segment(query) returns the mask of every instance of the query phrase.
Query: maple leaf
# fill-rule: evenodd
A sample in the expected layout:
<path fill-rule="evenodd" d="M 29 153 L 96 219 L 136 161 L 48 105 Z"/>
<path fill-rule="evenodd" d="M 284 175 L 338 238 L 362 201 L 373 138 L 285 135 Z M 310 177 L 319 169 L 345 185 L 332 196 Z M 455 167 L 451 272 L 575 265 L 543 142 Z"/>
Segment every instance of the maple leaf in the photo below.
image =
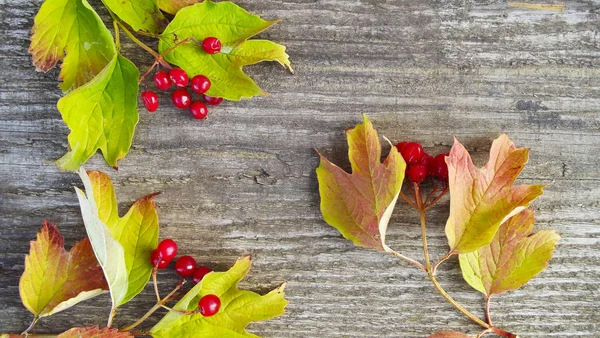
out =
<path fill-rule="evenodd" d="M 166 19 L 160 11 L 159 9 L 157 0 L 103 0 L 103 3 L 122 20 L 132 27 L 135 31 L 144 31 L 157 34 L 162 31 L 166 24 Z"/>
<path fill-rule="evenodd" d="M 473 338 L 473 337 L 458 331 L 440 331 L 429 336 L 428 338 Z"/>
<path fill-rule="evenodd" d="M 42 229 L 37 235 L 37 240 L 30 243 L 30 254 L 25 257 L 25 269 L 19 284 L 19 291 L 23 304 L 37 318 L 47 316 L 66 309 L 80 302 L 104 293 L 108 288 L 101 269 L 93 253 L 90 243 L 87 238 L 73 246 L 68 253 L 64 247 L 64 239 L 56 226 L 45 220 Z"/>
<path fill-rule="evenodd" d="M 547 267 L 556 244 L 561 237 L 553 231 L 540 231 L 530 236 L 535 219 L 533 210 L 527 209 L 512 217 L 501 225 L 490 244 L 484 246 L 473 252 L 458 255 L 464 279 L 474 288 L 489 297 L 495 294 L 517 289 L 523 285 Z"/>
<path fill-rule="evenodd" d="M 181 9 L 188 6 L 192 5 L 198 2 L 198 0 L 158 0 L 158 4 L 160 9 L 163 11 L 168 13 L 174 15 Z"/>
<path fill-rule="evenodd" d="M 154 204 L 152 200 L 155 194 L 148 195 L 137 200 L 123 217 L 118 217 L 118 208 L 113 186 L 107 174 L 97 171 L 92 171 L 88 173 L 82 168 L 79 173 L 85 187 L 85 193 L 76 188 L 82 212 L 83 220 L 95 254 L 103 270 L 109 285 L 114 308 L 122 305 L 141 292 L 148 282 L 153 268 L 149 258 L 151 253 L 158 245 L 158 218 Z"/>
<path fill-rule="evenodd" d="M 33 57 L 33 62 L 37 70 L 46 72 L 55 66 L 59 60 L 64 60 L 59 77 L 63 81 L 59 87 L 65 92 L 85 84 L 102 71 L 116 53 L 115 46 L 110 32 L 103 23 L 98 15 L 86 0 L 46 0 L 42 4 L 34 20 L 29 51 Z"/>
<path fill-rule="evenodd" d="M 137 101 L 139 71 L 133 63 L 119 54 L 115 54 L 112 60 L 96 77 L 86 84 L 74 90 L 59 100 L 57 106 L 62 115 L 63 119 L 71 131 L 68 137 L 70 151 L 56 162 L 59 167 L 66 170 L 77 170 L 84 163 L 100 148 L 107 163 L 116 168 L 118 160 L 125 156 L 131 145 L 135 126 L 138 122 Z"/>
<path fill-rule="evenodd" d="M 531 202 L 542 194 L 544 185 L 523 185 L 513 186 L 514 182 L 523 169 L 528 160 L 528 149 L 517 148 L 507 135 L 503 134 L 493 142 L 488 163 L 478 170 L 473 164 L 470 155 L 461 143 L 456 139 L 447 160 L 449 175 L 450 203 L 450 213 L 446 226 L 446 234 L 452 254 L 470 252 L 490 243 L 501 224 L 509 218 L 528 207 Z"/>
<path fill-rule="evenodd" d="M 206 53 L 203 49 L 194 42 L 182 44 L 166 55 L 165 59 L 169 62 L 177 65 L 186 71 L 191 77 L 200 74 L 207 76 L 211 81 L 211 86 L 206 95 L 220 97 L 230 100 L 239 100 L 244 97 L 266 95 L 255 82 L 242 71 L 242 67 L 262 61 L 277 61 L 291 71 L 289 57 L 285 52 L 285 47 L 266 40 L 246 40 L 273 25 L 276 21 L 268 21 L 250 13 L 230 2 L 215 3 L 211 1 L 205 1 L 194 5 L 182 8 L 161 35 L 159 43 L 159 51 L 163 53 L 180 41 L 190 38 L 201 41 L 208 37 L 216 37 L 221 41 L 222 47 L 220 52 L 215 54 Z"/>
<path fill-rule="evenodd" d="M 208 294 L 217 295 L 221 301 L 221 307 L 218 313 L 208 318 L 199 313 L 190 315 L 185 315 L 174 312 L 167 313 L 150 331 L 153 337 L 203 338 L 234 337 L 258 337 L 245 331 L 246 326 L 252 322 L 268 320 L 284 313 L 284 308 L 288 303 L 284 296 L 284 284 L 265 295 L 261 296 L 253 292 L 238 289 L 237 285 L 248 272 L 252 263 L 249 256 L 238 260 L 234 266 L 227 272 L 212 272 L 207 275 L 195 286 L 173 307 L 177 310 L 187 312 L 197 311 L 198 307 L 198 302 L 200 298 Z"/>
<path fill-rule="evenodd" d="M 96 325 L 91 327 L 83 328 L 73 328 L 69 330 L 58 335 L 57 338 L 120 338 L 135 337 L 128 332 L 121 332 L 117 329 L 106 328 L 100 329 Z"/>
<path fill-rule="evenodd" d="M 324 156 L 319 154 L 321 160 L 319 166 L 316 170 L 321 198 L 321 210 L 323 217 L 326 222 L 340 231 L 343 236 L 360 246 L 393 252 L 385 243 L 385 239 L 388 223 L 400 192 L 404 176 L 406 165 L 402 157 L 398 152 L 396 147 L 392 147 L 385 161 L 381 162 L 382 149 L 376 132 L 368 118 L 364 114 L 364 122 L 353 129 L 346 131 L 349 150 L 349 157 L 352 170 L 351 175 L 327 160 Z"/>

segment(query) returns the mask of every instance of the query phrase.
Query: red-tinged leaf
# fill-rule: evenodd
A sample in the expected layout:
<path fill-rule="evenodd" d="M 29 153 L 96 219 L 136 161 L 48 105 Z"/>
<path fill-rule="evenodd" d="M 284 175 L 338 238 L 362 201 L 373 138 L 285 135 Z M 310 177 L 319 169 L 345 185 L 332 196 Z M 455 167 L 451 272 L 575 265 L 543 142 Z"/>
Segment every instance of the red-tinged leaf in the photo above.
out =
<path fill-rule="evenodd" d="M 465 280 L 474 288 L 488 296 L 501 293 L 519 288 L 547 267 L 556 244 L 561 237 L 553 231 L 540 231 L 531 235 L 535 219 L 533 210 L 528 209 L 510 218 L 511 219 L 502 224 L 490 244 L 486 245 L 475 251 L 459 255 L 461 269 Z"/>
<path fill-rule="evenodd" d="M 353 174 L 349 174 L 320 155 L 321 160 L 320 165 L 316 170 L 319 183 L 319 190 L 321 198 L 321 210 L 323 217 L 326 222 L 340 231 L 344 237 L 352 241 L 357 245 L 379 250 L 392 251 L 385 243 L 385 237 L 390 216 L 398 198 L 403 180 L 406 164 L 396 148 L 392 147 L 385 161 L 381 164 L 381 156 L 382 150 L 378 135 L 365 114 L 363 123 L 346 132 L 349 149 L 349 156 Z"/>
<path fill-rule="evenodd" d="M 441 331 L 429 336 L 428 338 L 472 338 L 472 336 L 470 336 L 461 332 L 455 331 Z"/>
<path fill-rule="evenodd" d="M 469 154 L 463 145 L 455 139 L 454 146 L 446 160 L 448 164 L 450 196 L 450 213 L 446 226 L 446 233 L 452 254 L 465 253 L 473 251 L 491 242 L 501 224 L 511 217 L 528 207 L 531 202 L 542 194 L 543 185 L 513 185 L 516 179 L 524 168 L 528 160 L 528 149 L 517 148 L 507 135 L 503 134 L 493 142 L 488 163 L 479 169 L 474 166 Z"/>
<path fill-rule="evenodd" d="M 183 8 L 194 4 L 198 2 L 200 2 L 200 0 L 158 0 L 158 4 L 160 9 L 170 14 L 175 15 L 179 10 Z"/>
<path fill-rule="evenodd" d="M 58 335 L 57 338 L 120 338 L 135 337 L 128 332 L 120 332 L 116 329 L 107 328 L 99 329 L 97 325 L 92 327 L 82 328 L 73 328 L 69 330 Z"/>
<path fill-rule="evenodd" d="M 76 244 L 68 253 L 64 248 L 64 239 L 55 225 L 45 221 L 41 231 L 37 236 L 37 240 L 31 242 L 29 255 L 25 257 L 25 270 L 20 280 L 19 289 L 22 301 L 26 308 L 37 317 L 47 316 L 73 306 L 77 303 L 105 292 L 108 288 L 101 269 L 97 262 L 88 239 L 87 238 Z"/>

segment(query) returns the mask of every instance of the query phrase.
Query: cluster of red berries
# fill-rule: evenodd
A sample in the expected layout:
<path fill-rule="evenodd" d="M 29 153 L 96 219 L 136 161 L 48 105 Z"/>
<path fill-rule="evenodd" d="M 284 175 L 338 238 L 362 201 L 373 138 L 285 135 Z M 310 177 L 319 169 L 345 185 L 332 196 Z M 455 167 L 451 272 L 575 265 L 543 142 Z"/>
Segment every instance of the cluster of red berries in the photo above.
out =
<path fill-rule="evenodd" d="M 438 180 L 444 183 L 448 183 L 448 167 L 444 158 L 448 156 L 448 153 L 439 154 L 434 157 L 426 153 L 420 143 L 416 142 L 401 142 L 396 145 L 396 147 L 402 156 L 407 164 L 406 173 L 410 180 L 416 183 L 420 183 L 428 177 L 436 178 Z"/>
<path fill-rule="evenodd" d="M 177 108 L 184 109 L 189 108 L 190 112 L 195 119 L 204 119 L 208 114 L 208 109 L 206 105 L 219 105 L 223 100 L 222 98 L 212 97 L 204 94 L 211 88 L 211 81 L 205 75 L 195 75 L 190 81 L 187 73 L 183 70 L 179 68 L 172 68 L 169 72 L 161 71 L 156 72 L 154 76 L 154 82 L 157 88 L 161 90 L 169 90 L 173 84 L 176 88 L 171 95 L 172 102 Z M 157 111 L 159 104 L 158 96 L 153 90 L 145 90 L 141 95 L 144 105 L 149 112 Z M 221 43 L 218 38 L 210 37 L 203 40 L 202 45 L 203 50 L 210 54 L 218 53 L 221 49 Z M 186 88 L 189 84 L 193 92 L 202 95 L 204 103 L 199 100 L 193 101 L 190 93 Z"/>
<path fill-rule="evenodd" d="M 175 271 L 183 278 L 192 277 L 195 284 L 199 283 L 208 273 L 213 271 L 207 267 L 203 266 L 198 267 L 193 257 L 185 255 L 178 258 L 175 263 Z M 150 258 L 152 265 L 158 269 L 163 269 L 167 267 L 175 257 L 178 251 L 178 247 L 175 241 L 171 239 L 165 239 L 159 243 L 156 249 L 152 251 Z M 204 316 L 211 316 L 219 312 L 221 303 L 219 297 L 215 295 L 210 294 L 204 296 L 199 300 L 198 311 Z"/>

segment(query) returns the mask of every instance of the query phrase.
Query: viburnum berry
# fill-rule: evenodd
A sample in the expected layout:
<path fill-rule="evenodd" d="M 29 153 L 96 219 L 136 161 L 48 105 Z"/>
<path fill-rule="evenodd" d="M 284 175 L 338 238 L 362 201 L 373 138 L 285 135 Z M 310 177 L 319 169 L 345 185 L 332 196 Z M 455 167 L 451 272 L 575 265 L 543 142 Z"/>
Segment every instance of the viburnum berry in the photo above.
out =
<path fill-rule="evenodd" d="M 169 76 L 171 81 L 176 87 L 180 87 L 183 88 L 187 86 L 189 81 L 189 79 L 187 73 L 183 70 L 179 68 L 174 68 L 169 71 Z"/>
<path fill-rule="evenodd" d="M 207 317 L 217 314 L 220 308 L 221 304 L 219 297 L 213 294 L 209 294 L 204 296 L 199 300 L 198 307 L 199 312 L 204 316 Z"/>
<path fill-rule="evenodd" d="M 398 152 L 402 153 L 402 150 L 406 145 L 407 144 L 409 143 L 405 141 L 402 142 L 399 142 L 396 146 L 396 147 L 398 151 Z"/>
<path fill-rule="evenodd" d="M 446 162 L 444 158 L 448 156 L 447 152 L 446 154 L 438 154 L 434 159 L 431 169 L 432 176 L 433 176 L 439 180 L 444 182 L 448 181 L 448 167 Z"/>
<path fill-rule="evenodd" d="M 410 142 L 402 147 L 401 154 L 406 162 L 409 164 L 415 164 L 419 163 L 424 154 L 423 147 L 417 142 Z"/>
<path fill-rule="evenodd" d="M 201 266 L 197 268 L 196 268 L 192 275 L 194 284 L 196 284 L 200 282 L 204 277 L 204 276 L 213 271 L 211 269 L 205 266 Z"/>
<path fill-rule="evenodd" d="M 177 273 L 178 274 L 182 277 L 188 277 L 192 275 L 196 269 L 196 263 L 193 257 L 189 256 L 185 255 L 187 256 L 182 256 L 178 258 L 175 264 L 175 269 Z"/>
<path fill-rule="evenodd" d="M 190 106 L 191 102 L 191 96 L 187 90 L 183 89 L 178 89 L 173 92 L 171 96 L 173 104 L 178 108 L 183 109 L 184 109 Z"/>
<path fill-rule="evenodd" d="M 177 253 L 178 247 L 175 241 L 171 239 L 163 239 L 158 245 L 156 251 L 161 254 L 162 260 L 166 260 L 170 262 L 176 255 Z"/>
<path fill-rule="evenodd" d="M 212 97 L 207 95 L 203 95 L 203 98 L 206 103 L 206 104 L 213 105 L 218 105 L 223 102 L 223 98 L 216 97 Z"/>
<path fill-rule="evenodd" d="M 158 249 L 154 249 L 156 250 L 153 250 L 150 256 L 151 264 L 159 269 L 163 269 L 165 268 L 170 264 L 170 260 L 164 260 L 162 256 Z"/>
<path fill-rule="evenodd" d="M 434 160 L 434 157 L 426 153 L 424 153 L 419 163 L 429 169 L 429 168 L 431 164 Z M 428 176 L 430 175 L 428 171 Z"/>
<path fill-rule="evenodd" d="M 208 53 L 211 54 L 215 54 L 221 51 L 221 43 L 219 39 L 215 37 L 207 37 L 207 38 L 203 40 L 202 45 L 203 50 Z"/>
<path fill-rule="evenodd" d="M 199 101 L 195 101 L 191 103 L 190 108 L 190 112 L 195 119 L 203 119 L 207 117 L 208 113 L 208 109 L 206 105 L 203 102 Z"/>
<path fill-rule="evenodd" d="M 197 75 L 192 78 L 191 83 L 191 87 L 194 92 L 199 94 L 203 94 L 207 92 L 210 88 L 211 84 L 210 80 L 205 76 L 203 75 Z"/>
<path fill-rule="evenodd" d="M 161 90 L 168 90 L 171 86 L 171 81 L 168 74 L 164 71 L 158 71 L 154 76 L 154 81 L 157 88 Z"/>
<path fill-rule="evenodd" d="M 412 181 L 416 183 L 421 183 L 427 176 L 427 167 L 421 164 L 414 164 L 409 167 L 408 172 L 407 172 L 410 179 Z"/>
<path fill-rule="evenodd" d="M 150 90 L 148 90 L 141 93 L 141 97 L 144 105 L 146 109 L 150 112 L 155 112 L 157 109 L 159 105 L 158 97 L 156 93 Z"/>

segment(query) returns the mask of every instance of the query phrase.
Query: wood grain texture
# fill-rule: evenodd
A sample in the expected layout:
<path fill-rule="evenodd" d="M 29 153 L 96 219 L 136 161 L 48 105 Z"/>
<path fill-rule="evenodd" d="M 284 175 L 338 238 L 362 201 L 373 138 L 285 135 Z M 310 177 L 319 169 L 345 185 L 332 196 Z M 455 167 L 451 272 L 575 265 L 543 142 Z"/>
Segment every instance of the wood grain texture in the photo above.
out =
<path fill-rule="evenodd" d="M 494 323 L 523 337 L 599 337 L 600 327 L 600 145 L 600 4 L 597 0 L 544 1 L 568 6 L 561 12 L 512 7 L 500 0 L 289 0 L 267 1 L 243 0 L 238 4 L 269 19 L 285 19 L 261 36 L 287 45 L 297 75 L 289 75 L 276 64 L 260 64 L 247 70 L 271 96 L 239 102 L 227 102 L 212 110 L 206 122 L 193 121 L 188 114 L 165 104 L 154 114 L 142 113 L 132 149 L 115 173 L 97 154 L 86 167 L 107 171 L 112 176 L 123 213 L 137 197 L 156 191 L 162 237 L 175 238 L 183 251 L 216 269 L 225 270 L 240 256 L 252 253 L 255 266 L 242 286 L 263 292 L 287 280 L 290 303 L 286 315 L 272 321 L 251 325 L 251 331 L 264 337 L 424 337 L 437 330 L 452 329 L 474 334 L 480 330 L 441 299 L 419 271 L 382 253 L 356 248 L 321 220 L 315 172 L 319 160 L 312 147 L 348 169 L 344 130 L 361 121 L 361 113 L 365 111 L 381 134 L 394 141 L 418 140 L 432 153 L 448 150 L 455 134 L 473 154 L 478 165 L 484 163 L 491 140 L 504 131 L 519 145 L 531 148 L 531 160 L 520 181 L 548 183 L 545 195 L 533 204 L 537 211 L 537 229 L 555 229 L 563 236 L 549 268 L 522 289 L 493 299 Z M 36 74 L 27 51 L 29 31 L 41 1 L 4 0 L 0 8 L 2 82 L 0 96 L 0 332 L 21 332 L 32 318 L 19 301 L 18 283 L 28 245 L 45 218 L 58 225 L 70 246 L 85 234 L 73 187 L 81 185 L 76 174 L 61 172 L 50 162 L 65 154 L 68 131 L 56 109 L 58 70 Z M 40 322 L 36 332 L 59 332 L 70 327 L 106 322 L 109 297 L 100 297 Z M 412 257 L 421 257 L 417 214 L 403 204 L 396 208 L 389 229 L 389 246 Z M 483 298 L 463 281 L 455 258 L 439 268 L 441 282 L 456 299 L 477 314 L 483 316 Z M 432 257 L 441 257 L 447 248 L 442 230 L 449 206 L 447 198 L 429 215 Z M 151 289 L 118 311 L 116 325 L 129 324 L 154 302 Z M 123 36 L 123 53 L 144 69 L 152 60 Z M 160 274 L 161 288 L 166 291 L 177 282 L 173 272 Z M 161 101 L 168 102 L 168 94 L 160 94 Z"/>

